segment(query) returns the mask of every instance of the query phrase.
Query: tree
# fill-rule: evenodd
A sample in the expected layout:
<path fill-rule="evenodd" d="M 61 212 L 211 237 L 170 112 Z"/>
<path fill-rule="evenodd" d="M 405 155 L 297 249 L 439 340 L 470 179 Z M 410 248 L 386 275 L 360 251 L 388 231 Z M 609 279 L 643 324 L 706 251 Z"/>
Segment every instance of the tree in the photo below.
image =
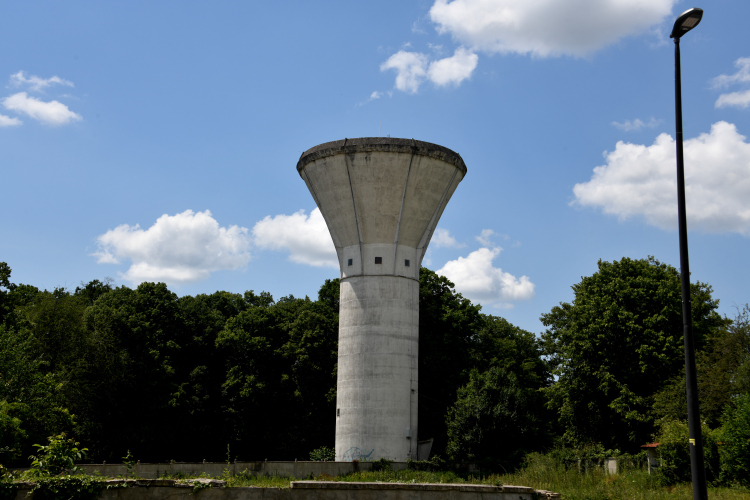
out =
<path fill-rule="evenodd" d="M 543 336 L 545 348 L 558 380 L 548 391 L 550 407 L 554 410 L 569 442 L 580 444 L 596 441 L 610 448 L 634 450 L 652 434 L 654 429 L 654 416 L 651 408 L 654 394 L 684 368 L 680 276 L 675 268 L 650 258 L 638 260 L 626 258 L 612 262 L 599 261 L 597 272 L 573 286 L 575 297 L 573 303 L 562 303 L 540 318 L 547 329 Z M 719 302 L 711 298 L 711 287 L 701 282 L 690 285 L 696 345 L 702 348 L 707 338 L 728 323 L 715 312 Z"/>
<path fill-rule="evenodd" d="M 714 429 L 719 426 L 726 407 L 743 394 L 750 394 L 750 305 L 737 310 L 735 318 L 725 327 L 716 329 L 705 342 L 704 348 L 696 353 L 697 373 L 701 419 Z M 656 416 L 669 420 L 687 420 L 687 406 L 685 396 L 686 384 L 684 370 L 670 381 L 654 396 L 654 409 Z"/>
<path fill-rule="evenodd" d="M 726 483 L 736 483 L 746 486 L 750 485 L 750 394 L 744 394 L 728 406 L 723 417 L 723 425 L 721 431 L 721 436 L 725 443 L 721 450 L 721 479 Z"/>
<path fill-rule="evenodd" d="M 526 452 L 538 449 L 546 442 L 545 417 L 543 409 L 544 397 L 537 388 L 525 387 L 514 373 L 499 367 L 494 367 L 485 372 L 472 371 L 467 385 L 458 390 L 456 403 L 449 409 L 447 417 L 448 443 L 446 451 L 451 459 L 462 461 L 488 460 L 507 469 L 516 467 Z"/>
<path fill-rule="evenodd" d="M 449 408 L 446 421 L 448 438 L 446 451 L 451 459 L 464 461 L 489 460 L 508 468 L 516 466 L 520 457 L 526 452 L 541 449 L 549 440 L 548 412 L 544 408 L 544 399 L 541 389 L 549 385 L 551 378 L 546 364 L 542 357 L 542 346 L 533 334 L 512 325 L 505 319 L 489 315 L 481 315 L 481 326 L 471 340 L 473 366 L 468 383 L 457 391 L 456 402 Z"/>
<path fill-rule="evenodd" d="M 434 438 L 432 453 L 442 454 L 447 443 L 446 414 L 449 407 L 455 402 L 458 388 L 466 384 L 474 364 L 473 340 L 482 323 L 480 309 L 455 291 L 453 282 L 424 267 L 420 271 L 419 350 L 418 429 L 420 438 Z"/>

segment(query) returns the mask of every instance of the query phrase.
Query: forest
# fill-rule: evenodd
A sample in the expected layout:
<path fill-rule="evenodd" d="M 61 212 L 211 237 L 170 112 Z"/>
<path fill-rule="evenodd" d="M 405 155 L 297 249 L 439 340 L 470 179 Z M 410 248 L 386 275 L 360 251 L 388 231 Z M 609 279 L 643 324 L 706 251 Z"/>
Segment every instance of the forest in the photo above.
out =
<path fill-rule="evenodd" d="M 136 289 L 114 285 L 111 279 L 95 280 L 70 289 L 41 290 L 32 285 L 13 283 L 10 265 L 0 262 L 0 465 L 27 466 L 35 444 L 45 444 L 50 436 L 66 433 L 88 449 L 87 461 L 121 462 L 128 453 L 139 461 L 307 460 L 313 450 L 334 445 L 339 281 L 325 280 L 315 299 L 289 296 L 276 299 L 266 292 L 216 293 L 179 297 L 163 283 L 141 283 Z M 539 335 L 520 329 L 499 316 L 487 314 L 456 291 L 451 281 L 423 267 L 420 274 L 419 437 L 435 439 L 432 453 L 456 462 L 481 462 L 509 470 L 519 467 L 530 452 L 594 449 L 611 454 L 637 454 L 646 442 L 687 439 L 680 280 L 678 270 L 651 257 L 599 263 L 597 272 L 572 285 L 575 299 L 540 315 L 546 330 Z M 722 317 L 709 284 L 696 282 L 691 287 L 701 409 L 708 461 L 717 461 L 715 447 L 721 445 L 722 463 L 708 466 L 710 475 L 748 483 L 750 474 L 750 307 L 738 307 L 733 318 Z"/>

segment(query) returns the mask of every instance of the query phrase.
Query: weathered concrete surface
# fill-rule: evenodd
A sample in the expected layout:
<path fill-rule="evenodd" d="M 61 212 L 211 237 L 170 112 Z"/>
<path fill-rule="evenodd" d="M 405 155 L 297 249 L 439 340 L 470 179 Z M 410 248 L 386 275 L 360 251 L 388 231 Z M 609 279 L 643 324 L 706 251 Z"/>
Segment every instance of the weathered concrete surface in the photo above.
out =
<path fill-rule="evenodd" d="M 153 479 L 165 477 L 207 475 L 213 477 L 220 477 L 226 472 L 230 474 L 243 474 L 297 478 L 317 477 L 323 474 L 330 476 L 341 476 L 358 471 L 371 471 L 373 462 L 297 462 L 256 461 L 254 462 L 236 462 L 227 464 L 226 462 L 204 462 L 186 463 L 182 462 L 168 463 L 135 463 L 130 472 L 124 464 L 77 464 L 85 474 L 109 477 L 135 477 L 147 479 Z M 474 474 L 480 472 L 476 464 L 458 464 L 455 470 L 465 473 Z M 406 462 L 393 462 L 391 465 L 394 470 L 405 470 L 407 466 Z M 20 468 L 12 470 L 21 472 L 29 469 Z"/>
<path fill-rule="evenodd" d="M 298 172 L 308 187 L 325 220 L 337 251 L 341 274 L 341 286 L 335 458 L 340 461 L 389 459 L 399 461 L 422 458 L 417 456 L 419 270 L 430 240 L 444 209 L 466 172 L 466 166 L 458 154 L 442 146 L 408 139 L 376 138 L 358 138 L 322 144 L 303 153 L 297 165 Z"/>
<path fill-rule="evenodd" d="M 215 477 L 221 477 L 226 470 L 231 474 L 238 474 L 245 473 L 255 475 L 297 478 L 316 477 L 322 474 L 333 476 L 342 476 L 359 470 L 368 471 L 372 468 L 372 463 L 332 462 L 292 462 L 257 461 L 253 462 L 236 462 L 227 464 L 226 462 L 180 463 L 137 463 L 130 472 L 136 477 L 151 479 L 167 476 L 198 476 L 203 474 Z M 78 464 L 86 474 L 110 477 L 128 477 L 129 473 L 125 465 L 121 464 Z M 395 470 L 403 470 L 407 467 L 405 462 L 391 464 Z"/>
<path fill-rule="evenodd" d="M 192 484 L 180 484 L 170 480 L 152 481 L 131 481 L 114 481 L 123 487 L 116 487 L 104 490 L 99 499 L 104 500 L 200 500 L 395 500 L 533 500 L 540 498 L 555 500 L 560 498 L 559 494 L 543 491 L 536 491 L 532 488 L 506 485 L 502 486 L 453 484 L 370 483 L 356 483 L 303 481 L 291 483 L 290 488 L 259 488 L 253 487 L 225 488 L 218 484 L 194 492 Z M 24 485 L 17 491 L 16 500 L 33 500 L 33 496 L 27 496 L 32 485 Z"/>

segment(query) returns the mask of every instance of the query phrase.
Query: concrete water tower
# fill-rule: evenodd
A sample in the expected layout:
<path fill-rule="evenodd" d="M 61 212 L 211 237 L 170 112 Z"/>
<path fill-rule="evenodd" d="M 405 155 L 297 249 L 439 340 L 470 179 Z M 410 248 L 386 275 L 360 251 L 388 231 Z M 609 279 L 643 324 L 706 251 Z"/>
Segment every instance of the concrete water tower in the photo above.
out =
<path fill-rule="evenodd" d="M 309 189 L 325 220 L 336 248 L 341 271 L 335 451 L 337 461 L 390 459 L 400 461 L 417 458 L 419 270 L 430 240 L 442 213 L 458 184 L 466 174 L 466 166 L 458 154 L 439 145 L 414 140 L 382 138 L 347 139 L 322 144 L 303 152 L 296 168 Z"/>

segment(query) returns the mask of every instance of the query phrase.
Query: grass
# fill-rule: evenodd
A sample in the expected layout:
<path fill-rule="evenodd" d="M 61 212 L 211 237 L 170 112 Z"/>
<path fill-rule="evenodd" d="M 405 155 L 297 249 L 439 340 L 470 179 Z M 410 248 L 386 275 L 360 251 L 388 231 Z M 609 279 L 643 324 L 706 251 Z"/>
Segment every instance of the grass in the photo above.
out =
<path fill-rule="evenodd" d="M 479 475 L 463 475 L 452 472 L 402 471 L 387 470 L 374 472 L 362 471 L 335 477 L 324 474 L 313 478 L 302 478 L 255 475 L 248 472 L 233 475 L 226 471 L 220 479 L 227 481 L 227 487 L 289 488 L 291 481 L 306 479 L 325 481 L 410 483 L 446 483 L 499 485 L 500 484 L 525 486 L 562 493 L 563 500 L 692 500 L 692 488 L 690 484 L 681 484 L 674 486 L 663 486 L 657 477 L 641 470 L 633 470 L 614 475 L 608 474 L 599 468 L 581 473 L 574 469 L 567 469 L 551 461 L 539 460 L 514 473 Z M 750 489 L 742 488 L 710 487 L 708 491 L 710 500 L 750 500 Z M 192 479 L 182 476 L 177 479 Z"/>

